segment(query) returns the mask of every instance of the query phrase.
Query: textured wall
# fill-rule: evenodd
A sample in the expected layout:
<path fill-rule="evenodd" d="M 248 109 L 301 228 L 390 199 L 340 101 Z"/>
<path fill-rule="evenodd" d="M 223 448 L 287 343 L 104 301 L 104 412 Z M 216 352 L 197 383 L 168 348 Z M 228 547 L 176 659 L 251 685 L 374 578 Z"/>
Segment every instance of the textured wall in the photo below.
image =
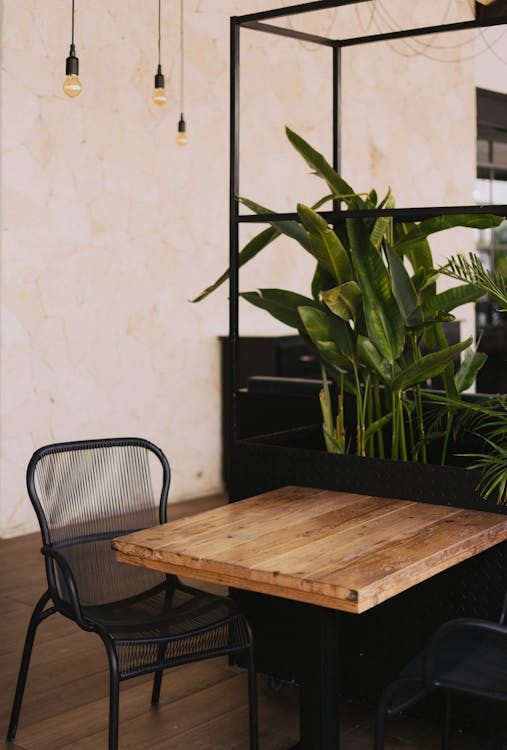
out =
<path fill-rule="evenodd" d="M 165 1 L 163 60 L 170 102 L 165 109 L 155 109 L 150 100 L 156 57 L 156 2 L 123 1 L 77 2 L 76 41 L 84 89 L 80 98 L 70 101 L 60 92 L 70 35 L 70 0 L 3 0 L 2 137 L 1 426 L 0 536 L 21 533 L 36 527 L 24 492 L 24 468 L 34 448 L 50 441 L 136 433 L 154 440 L 168 453 L 174 471 L 172 500 L 210 493 L 220 488 L 219 355 L 216 336 L 227 331 L 227 293 L 225 289 L 199 306 L 187 301 L 224 270 L 227 262 L 228 118 L 229 16 L 273 6 L 260 0 L 186 0 L 186 110 L 190 142 L 186 150 L 175 146 L 178 69 L 178 3 Z M 459 61 L 437 66 L 419 55 L 410 58 L 388 46 L 344 54 L 344 174 L 359 190 L 392 185 L 403 198 L 399 203 L 469 202 L 473 191 L 475 137 L 473 63 Z M 322 194 L 322 188 L 284 140 L 283 125 L 288 123 L 329 154 L 330 138 L 330 52 L 298 43 L 244 31 L 242 68 L 243 74 L 242 192 L 275 209 L 292 209 L 297 199 L 308 203 Z M 307 291 L 308 259 L 282 241 L 243 274 L 242 287 L 281 286 Z M 316 32 L 337 32 L 359 20 L 350 16 L 341 20 L 331 11 L 309 24 Z M 257 310 L 243 311 L 243 332 L 282 330 Z M 455 0 L 453 8 L 459 15 L 469 3 Z"/>

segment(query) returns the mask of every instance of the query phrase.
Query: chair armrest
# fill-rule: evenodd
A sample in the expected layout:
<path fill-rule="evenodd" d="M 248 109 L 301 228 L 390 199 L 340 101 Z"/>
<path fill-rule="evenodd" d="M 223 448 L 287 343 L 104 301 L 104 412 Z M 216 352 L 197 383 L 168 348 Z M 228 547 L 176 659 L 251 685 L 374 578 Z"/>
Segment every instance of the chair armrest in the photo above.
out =
<path fill-rule="evenodd" d="M 447 622 L 438 628 L 432 637 L 426 648 L 424 656 L 424 676 L 426 684 L 434 683 L 438 668 L 439 657 L 443 643 L 448 637 L 458 633 L 461 631 L 470 630 L 487 633 L 492 633 L 506 638 L 506 649 L 507 647 L 507 626 L 494 622 L 477 618 L 459 618 Z"/>
<path fill-rule="evenodd" d="M 54 603 L 57 609 L 74 620 L 83 628 L 87 630 L 91 629 L 90 623 L 85 618 L 83 614 L 80 602 L 75 579 L 70 566 L 67 561 L 58 551 L 51 547 L 45 546 L 40 549 L 42 554 L 46 559 L 46 564 L 51 595 Z M 65 589 L 65 593 L 69 600 L 63 599 L 58 588 L 54 571 L 54 564 L 58 569 L 59 575 Z"/>

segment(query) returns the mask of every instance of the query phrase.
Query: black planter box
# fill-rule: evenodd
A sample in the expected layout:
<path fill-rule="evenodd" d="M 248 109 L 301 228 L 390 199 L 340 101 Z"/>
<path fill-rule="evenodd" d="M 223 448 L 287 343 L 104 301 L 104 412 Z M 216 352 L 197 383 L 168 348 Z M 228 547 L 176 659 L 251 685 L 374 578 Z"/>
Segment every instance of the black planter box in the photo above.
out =
<path fill-rule="evenodd" d="M 231 497 L 233 501 L 278 487 L 290 484 L 389 497 L 504 513 L 507 509 L 496 505 L 494 501 L 486 503 L 479 495 L 476 489 L 481 472 L 467 469 L 459 465 L 449 465 L 425 464 L 373 458 L 363 458 L 351 455 L 342 456 L 326 453 L 323 446 L 321 426 L 314 425 L 238 441 L 235 445 L 231 477 Z M 466 446 L 459 446 L 455 452 L 463 452 Z"/>
<path fill-rule="evenodd" d="M 375 699 L 379 691 L 424 644 L 435 628 L 446 620 L 465 615 L 498 619 L 506 586 L 507 545 L 501 544 L 418 585 L 361 615 L 338 613 L 337 636 L 345 646 L 341 653 L 344 694 L 350 697 Z M 458 465 L 445 466 L 327 454 L 323 449 L 320 426 L 311 426 L 237 441 L 234 445 L 231 478 L 231 502 L 286 485 L 296 485 L 353 492 L 504 513 L 507 509 L 482 499 L 476 489 L 480 474 Z M 237 590 L 235 594 L 240 606 L 252 623 L 256 640 L 256 657 L 260 671 L 283 679 L 298 680 L 298 653 L 305 636 L 305 608 L 302 604 Z M 487 722 L 497 733 L 505 730 L 494 714 Z M 466 705 L 460 719 L 466 725 L 469 713 Z"/>

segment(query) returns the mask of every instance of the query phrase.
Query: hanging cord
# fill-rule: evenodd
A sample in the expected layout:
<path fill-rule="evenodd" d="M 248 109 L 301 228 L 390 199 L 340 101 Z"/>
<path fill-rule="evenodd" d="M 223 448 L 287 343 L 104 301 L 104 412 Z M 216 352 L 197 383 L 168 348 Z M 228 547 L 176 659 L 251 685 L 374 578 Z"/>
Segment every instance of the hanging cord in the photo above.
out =
<path fill-rule="evenodd" d="M 180 0 L 180 110 L 183 115 L 184 109 L 184 0 Z"/>
<path fill-rule="evenodd" d="M 75 6 L 75 0 L 72 0 L 72 14 L 71 35 L 71 46 L 74 47 L 74 26 Z"/>
<path fill-rule="evenodd" d="M 161 0 L 158 0 L 158 64 L 160 67 L 161 63 Z"/>
<path fill-rule="evenodd" d="M 503 30 L 499 36 L 491 43 L 487 40 L 483 28 L 479 28 L 474 35 L 455 44 L 439 44 L 432 41 L 423 41 L 413 38 L 400 40 L 405 46 L 405 51 L 391 42 L 387 42 L 392 50 L 400 56 L 410 58 L 420 56 L 436 62 L 453 64 L 475 59 L 489 50 L 501 63 L 506 64 L 506 60 L 502 58 L 494 48 L 506 33 L 507 29 Z M 374 21 L 378 31 L 382 33 L 383 29 L 379 21 L 383 21 L 391 32 L 402 28 L 385 6 L 383 0 L 379 0 L 376 6 L 377 14 Z M 474 44 L 480 38 L 484 45 L 484 49 L 446 59 L 438 55 L 447 51 Z M 445 22 L 451 7 L 449 2 L 441 23 Z M 474 0 L 469 0 L 469 6 L 473 14 L 474 11 Z"/>

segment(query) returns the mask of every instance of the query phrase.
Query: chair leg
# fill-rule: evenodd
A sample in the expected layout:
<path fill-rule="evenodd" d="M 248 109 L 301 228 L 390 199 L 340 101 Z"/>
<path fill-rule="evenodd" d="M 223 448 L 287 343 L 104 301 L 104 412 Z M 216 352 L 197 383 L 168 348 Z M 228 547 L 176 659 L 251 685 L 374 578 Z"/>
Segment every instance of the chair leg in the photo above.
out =
<path fill-rule="evenodd" d="M 112 642 L 103 635 L 103 640 L 106 647 L 109 660 L 110 680 L 109 709 L 109 739 L 108 750 L 118 750 L 119 720 L 119 687 L 120 679 L 117 656 L 115 648 Z"/>
<path fill-rule="evenodd" d="M 452 720 L 452 695 L 450 691 L 445 692 L 445 706 L 444 721 L 442 739 L 442 750 L 450 750 L 451 746 Z"/>
<path fill-rule="evenodd" d="M 159 702 L 163 673 L 163 669 L 159 669 L 154 674 L 154 679 L 152 691 L 151 702 L 151 706 L 157 706 Z M 167 643 L 160 643 L 157 650 L 158 651 L 157 658 L 159 663 L 162 663 L 164 661 L 165 655 L 167 648 Z"/>
<path fill-rule="evenodd" d="M 249 650 L 248 667 L 248 686 L 249 708 L 249 724 L 250 750 L 258 750 L 259 745 L 258 730 L 257 688 L 257 684 L 255 664 L 252 645 Z"/>
<path fill-rule="evenodd" d="M 50 598 L 49 592 L 47 590 L 39 600 L 34 609 L 28 627 L 18 677 L 16 688 L 7 735 L 7 741 L 9 742 L 15 739 L 17 728 L 28 672 L 32 649 L 37 628 L 41 621 L 46 618 L 43 615 L 43 611 Z"/>
<path fill-rule="evenodd" d="M 156 707 L 159 703 L 160 693 L 163 674 L 163 670 L 159 670 L 154 673 L 153 689 L 152 687 L 151 705 Z"/>

